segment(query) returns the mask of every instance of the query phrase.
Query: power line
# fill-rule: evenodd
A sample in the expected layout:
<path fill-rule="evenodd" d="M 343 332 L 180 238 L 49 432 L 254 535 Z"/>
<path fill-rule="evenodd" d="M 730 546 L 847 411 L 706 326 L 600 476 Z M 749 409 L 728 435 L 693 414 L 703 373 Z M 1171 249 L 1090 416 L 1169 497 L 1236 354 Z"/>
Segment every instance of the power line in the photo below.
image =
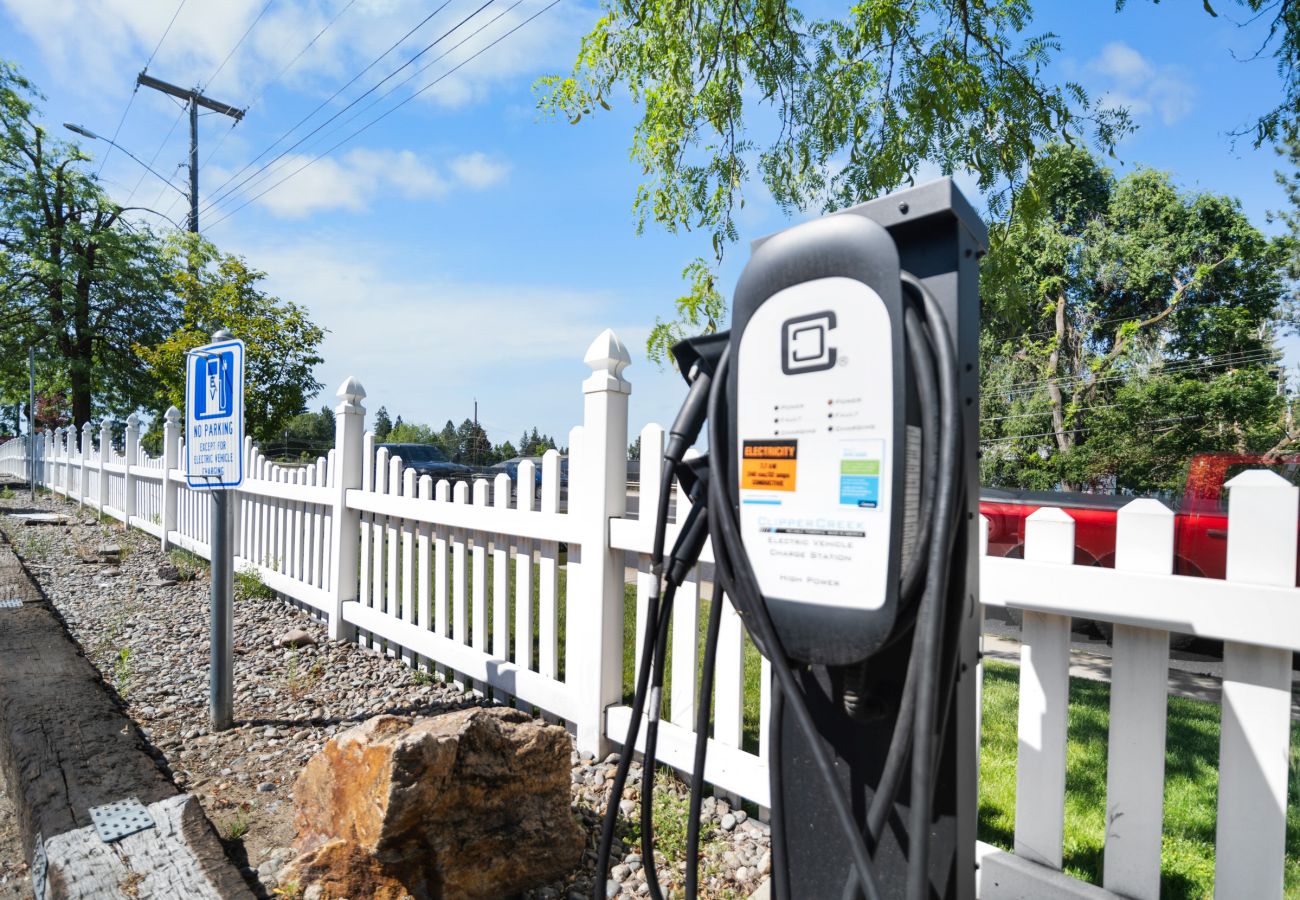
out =
<path fill-rule="evenodd" d="M 117 139 L 132 106 L 139 87 L 137 83 L 133 88 L 127 104 L 109 142 L 109 146 L 101 160 L 96 176 L 101 175 L 107 160 L 113 149 L 113 144 Z M 144 66 L 145 72 L 165 40 L 187 0 L 181 0 L 165 29 L 148 58 Z"/>
<path fill-rule="evenodd" d="M 1205 368 L 1220 368 L 1235 365 L 1247 365 L 1272 359 L 1276 354 L 1270 350 L 1255 350 L 1251 351 L 1241 351 L 1209 357 L 1205 360 L 1176 362 L 1156 369 L 1155 373 L 1162 374 L 1189 371 Z M 1125 381 L 1135 377 L 1141 377 L 1143 373 L 1127 373 L 1091 379 L 1086 376 L 1071 376 L 1059 379 L 1046 379 L 1016 383 L 1001 389 L 992 389 L 997 393 L 1009 396 L 1024 395 L 1036 393 L 1041 387 L 1055 383 L 1058 387 L 1070 388 L 1079 383 L 1099 384 L 1117 381 Z"/>
<path fill-rule="evenodd" d="M 448 3 L 444 3 L 429 14 L 366 66 L 304 117 L 279 136 L 267 147 L 230 177 L 213 192 L 214 196 L 222 191 L 233 181 L 250 168 L 301 126 L 358 80 L 435 16 Z"/>
<path fill-rule="evenodd" d="M 495 1 L 486 0 L 483 4 L 418 52 L 399 67 L 350 102 L 278 155 L 271 161 L 220 196 L 214 195 L 212 202 L 218 202 L 229 197 L 251 181 L 257 178 L 290 153 L 377 89 L 401 71 L 412 64 L 423 55 Z M 446 7 L 452 0 L 446 0 L 438 10 Z"/>
<path fill-rule="evenodd" d="M 180 103 L 180 109 L 175 119 L 165 135 L 162 141 L 154 152 L 149 161 L 151 167 L 155 162 L 184 116 L 186 111 L 186 106 Z M 125 205 L 128 205 L 143 182 L 146 173 L 141 173 L 140 177 L 127 198 Z"/>
<path fill-rule="evenodd" d="M 390 96 L 448 56 L 471 39 L 507 15 L 524 2 L 524 0 L 516 0 L 511 5 L 498 13 L 494 17 L 474 31 L 470 35 L 409 74 L 399 82 L 364 106 L 340 121 L 321 137 L 325 138 L 340 133 L 345 126 L 381 104 Z"/>
<path fill-rule="evenodd" d="M 210 227 L 214 227 L 270 191 L 276 188 L 393 113 L 466 65 L 558 4 L 561 0 L 553 0 L 549 4 L 486 45 L 391 108 L 341 140 L 319 155 L 311 159 L 288 175 L 244 201 L 237 207 L 212 223 Z"/>
<path fill-rule="evenodd" d="M 224 68 L 235 53 L 248 37 L 275 0 L 268 0 L 253 21 L 216 69 L 203 83 L 198 89 L 201 92 L 211 83 Z"/>
<path fill-rule="evenodd" d="M 246 110 L 252 108 L 262 97 L 267 87 L 276 82 L 286 74 L 302 57 L 338 20 L 345 13 L 355 4 L 356 0 L 348 0 L 345 4 L 298 52 L 292 59 L 273 76 L 262 84 L 257 90 L 253 100 L 248 103 Z M 236 120 L 221 136 L 217 143 L 203 160 L 204 168 L 220 149 L 240 122 Z"/>

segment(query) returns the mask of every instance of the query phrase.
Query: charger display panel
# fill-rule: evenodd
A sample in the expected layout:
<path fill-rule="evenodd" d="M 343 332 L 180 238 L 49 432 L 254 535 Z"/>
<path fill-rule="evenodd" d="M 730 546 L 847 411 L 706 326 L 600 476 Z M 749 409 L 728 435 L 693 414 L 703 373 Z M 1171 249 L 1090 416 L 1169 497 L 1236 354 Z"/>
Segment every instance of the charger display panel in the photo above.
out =
<path fill-rule="evenodd" d="M 796 661 L 843 666 L 866 658 L 888 638 L 895 624 L 904 518 L 907 413 L 902 304 L 897 248 L 885 228 L 857 216 L 831 216 L 776 235 L 758 247 L 737 284 L 731 334 L 732 367 L 729 376 L 731 489 L 744 549 L 785 652 Z"/>
<path fill-rule="evenodd" d="M 764 595 L 793 602 L 848 609 L 877 610 L 887 601 L 892 523 L 895 414 L 890 320 L 882 299 L 869 285 L 846 277 L 826 277 L 788 287 L 773 295 L 750 317 L 739 345 L 738 376 L 743 389 L 737 399 L 737 469 L 739 485 L 739 519 L 746 550 Z"/>

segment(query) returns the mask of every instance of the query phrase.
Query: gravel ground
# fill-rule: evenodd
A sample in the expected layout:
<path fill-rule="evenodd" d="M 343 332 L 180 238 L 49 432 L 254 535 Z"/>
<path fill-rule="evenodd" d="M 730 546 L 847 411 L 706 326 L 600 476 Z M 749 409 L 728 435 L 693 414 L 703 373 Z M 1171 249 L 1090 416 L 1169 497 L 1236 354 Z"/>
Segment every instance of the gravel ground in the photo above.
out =
<path fill-rule="evenodd" d="M 482 702 L 374 651 L 327 640 L 322 625 L 281 599 L 237 595 L 235 607 L 235 729 L 215 734 L 208 733 L 208 579 L 201 566 L 191 581 L 185 564 L 162 554 L 154 537 L 107 523 L 63 500 L 41 495 L 35 506 L 68 514 L 69 525 L 15 527 L 11 519 L 0 520 L 22 558 L 66 620 L 70 630 L 146 734 L 179 787 L 197 795 L 251 885 L 264 897 L 277 887 L 276 872 L 292 855 L 292 784 L 303 765 L 333 735 L 379 713 L 424 715 Z M 743 898 L 754 892 L 771 869 L 767 826 L 709 797 L 701 864 L 701 896 Z M 572 808 L 588 835 L 588 850 L 580 867 L 564 880 L 534 891 L 535 898 L 590 896 L 600 821 L 618 757 L 596 760 L 573 753 Z M 657 868 L 662 885 L 680 889 L 687 790 L 673 778 L 656 778 Z M 629 819 L 624 818 L 620 854 L 607 883 L 607 896 L 631 898 L 648 895 L 639 846 Z M 307 631 L 317 644 L 293 650 L 276 647 L 277 639 L 295 627 Z M 634 765 L 621 809 L 636 818 L 640 770 Z M 31 507 L 25 497 L 0 501 L 0 511 Z M 110 544 L 121 548 L 119 562 L 106 561 L 99 551 Z M 0 856 L 5 848 L 4 804 L 0 795 Z M 0 862 L 0 900 L 9 868 Z"/>
<path fill-rule="evenodd" d="M 29 900 L 32 894 L 32 889 L 28 867 L 23 860 L 22 847 L 12 804 L 7 794 L 3 775 L 0 775 L 0 900 Z"/>

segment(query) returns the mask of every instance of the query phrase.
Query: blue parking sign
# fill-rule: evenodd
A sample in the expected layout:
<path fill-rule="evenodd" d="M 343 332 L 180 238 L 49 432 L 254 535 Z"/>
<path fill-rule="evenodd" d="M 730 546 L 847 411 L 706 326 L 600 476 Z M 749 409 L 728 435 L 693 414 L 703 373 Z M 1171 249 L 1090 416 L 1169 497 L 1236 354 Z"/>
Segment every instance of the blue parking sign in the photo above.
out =
<path fill-rule="evenodd" d="M 199 347 L 187 352 L 185 463 L 188 486 L 195 488 L 227 488 L 241 485 L 243 477 L 244 397 L 244 345 L 242 341 L 230 340 Z"/>

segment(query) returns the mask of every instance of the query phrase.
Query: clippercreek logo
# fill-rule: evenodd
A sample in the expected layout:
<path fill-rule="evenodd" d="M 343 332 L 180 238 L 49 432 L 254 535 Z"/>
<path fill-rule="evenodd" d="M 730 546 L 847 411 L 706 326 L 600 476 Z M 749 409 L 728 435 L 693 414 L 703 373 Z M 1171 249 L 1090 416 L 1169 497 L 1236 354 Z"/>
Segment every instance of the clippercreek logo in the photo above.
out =
<path fill-rule="evenodd" d="M 830 345 L 829 332 L 836 328 L 836 316 L 833 311 L 827 310 L 786 320 L 782 327 L 782 369 L 786 376 L 826 370 L 835 366 L 837 361 L 837 349 Z"/>

